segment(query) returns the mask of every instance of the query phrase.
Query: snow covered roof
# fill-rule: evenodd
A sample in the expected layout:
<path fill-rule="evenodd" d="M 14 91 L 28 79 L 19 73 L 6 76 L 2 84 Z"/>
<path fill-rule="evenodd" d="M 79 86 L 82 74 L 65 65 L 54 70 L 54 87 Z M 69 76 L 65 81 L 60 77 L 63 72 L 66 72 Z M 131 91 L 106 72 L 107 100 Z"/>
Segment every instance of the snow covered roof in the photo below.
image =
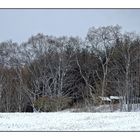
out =
<path fill-rule="evenodd" d="M 115 96 L 105 97 L 99 96 L 99 98 L 103 101 L 109 101 L 114 100 L 118 100 L 124 98 L 121 96 Z"/>
<path fill-rule="evenodd" d="M 118 96 L 110 96 L 111 101 L 113 99 L 114 99 L 118 100 L 122 98 L 120 95 L 120 97 Z"/>
<path fill-rule="evenodd" d="M 112 100 L 108 97 L 101 97 L 100 95 L 101 100 L 104 101 L 110 101 Z"/>

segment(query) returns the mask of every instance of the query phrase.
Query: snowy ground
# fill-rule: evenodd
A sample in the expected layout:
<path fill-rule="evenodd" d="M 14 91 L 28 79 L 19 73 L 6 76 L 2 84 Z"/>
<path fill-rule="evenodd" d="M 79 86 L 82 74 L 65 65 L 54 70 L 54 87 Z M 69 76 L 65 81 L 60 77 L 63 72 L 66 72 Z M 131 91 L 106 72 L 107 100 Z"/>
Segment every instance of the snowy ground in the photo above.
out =
<path fill-rule="evenodd" d="M 140 131 L 140 112 L 133 112 L 129 113 L 125 112 L 105 113 L 77 113 L 63 112 L 59 112 L 57 113 L 0 113 L 0 131 Z"/>

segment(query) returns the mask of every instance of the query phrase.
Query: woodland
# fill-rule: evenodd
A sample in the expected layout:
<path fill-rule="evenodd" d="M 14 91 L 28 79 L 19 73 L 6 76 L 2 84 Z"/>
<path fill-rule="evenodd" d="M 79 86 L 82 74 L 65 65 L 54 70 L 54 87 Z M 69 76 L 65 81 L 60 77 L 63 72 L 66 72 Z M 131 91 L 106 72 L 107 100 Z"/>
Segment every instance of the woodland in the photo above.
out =
<path fill-rule="evenodd" d="M 135 32 L 123 32 L 121 27 L 119 25 L 111 26 L 93 27 L 89 28 L 86 37 L 83 39 L 79 37 L 70 37 L 64 36 L 58 37 L 45 35 L 41 33 L 32 36 L 25 42 L 19 44 L 10 40 L 0 43 L 0 112 L 26 112 L 29 106 L 40 112 L 53 112 L 71 108 L 81 107 L 85 106 L 90 109 L 91 106 L 99 106 L 107 103 L 103 101 L 101 97 L 107 97 L 110 99 L 111 95 L 120 99 L 116 102 L 111 101 L 111 104 L 119 104 L 120 111 L 131 111 L 134 104 L 139 108 L 140 98 L 140 35 Z"/>

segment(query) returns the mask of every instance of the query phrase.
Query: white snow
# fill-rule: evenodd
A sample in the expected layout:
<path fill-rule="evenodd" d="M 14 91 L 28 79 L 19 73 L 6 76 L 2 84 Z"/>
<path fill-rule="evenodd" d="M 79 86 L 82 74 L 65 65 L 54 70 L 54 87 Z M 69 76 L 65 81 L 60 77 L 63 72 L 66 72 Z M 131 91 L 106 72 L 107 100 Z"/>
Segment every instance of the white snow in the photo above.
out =
<path fill-rule="evenodd" d="M 0 113 L 0 131 L 140 131 L 140 112 L 125 112 L 105 113 L 78 113 L 62 112 L 58 112 L 56 113 Z"/>

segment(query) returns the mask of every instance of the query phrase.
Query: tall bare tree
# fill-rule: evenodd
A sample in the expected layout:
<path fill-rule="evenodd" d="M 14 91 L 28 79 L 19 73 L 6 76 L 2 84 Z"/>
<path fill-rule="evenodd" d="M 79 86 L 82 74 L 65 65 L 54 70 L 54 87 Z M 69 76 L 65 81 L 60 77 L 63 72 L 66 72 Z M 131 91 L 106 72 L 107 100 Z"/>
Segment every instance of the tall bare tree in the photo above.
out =
<path fill-rule="evenodd" d="M 114 50 L 113 48 L 117 38 L 119 38 L 121 34 L 120 33 L 120 26 L 116 25 L 117 26 L 111 26 L 95 28 L 95 27 L 90 28 L 87 35 L 88 46 L 90 47 L 92 51 L 94 51 L 96 55 L 100 61 L 100 62 L 102 69 L 102 75 L 100 75 L 98 74 L 100 81 L 101 85 L 101 96 L 105 96 L 106 95 L 108 91 L 107 90 L 108 82 L 107 84 L 107 79 L 109 72 L 108 74 L 108 69 L 110 61 L 110 59 L 114 52 Z"/>

